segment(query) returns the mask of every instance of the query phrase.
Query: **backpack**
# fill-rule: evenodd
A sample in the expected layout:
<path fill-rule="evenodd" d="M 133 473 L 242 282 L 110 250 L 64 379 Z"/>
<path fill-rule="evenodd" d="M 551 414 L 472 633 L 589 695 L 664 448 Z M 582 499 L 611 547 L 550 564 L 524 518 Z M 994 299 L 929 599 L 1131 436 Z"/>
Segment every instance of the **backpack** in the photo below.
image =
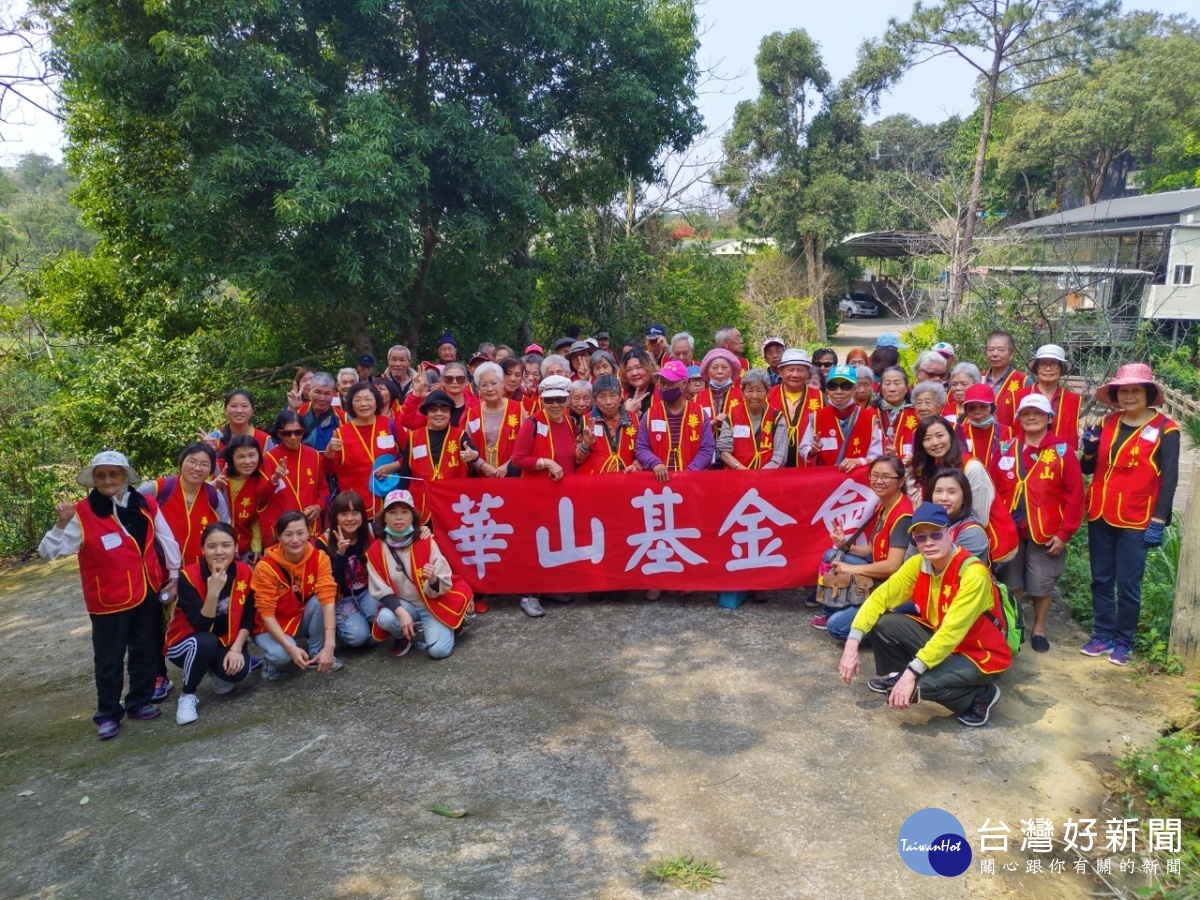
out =
<path fill-rule="evenodd" d="M 1022 644 L 1026 638 L 1027 627 L 1022 608 L 1004 583 L 993 581 L 993 588 L 1003 616 L 1003 621 L 991 611 L 986 614 L 1006 639 L 1013 657 L 1019 653 Z"/>

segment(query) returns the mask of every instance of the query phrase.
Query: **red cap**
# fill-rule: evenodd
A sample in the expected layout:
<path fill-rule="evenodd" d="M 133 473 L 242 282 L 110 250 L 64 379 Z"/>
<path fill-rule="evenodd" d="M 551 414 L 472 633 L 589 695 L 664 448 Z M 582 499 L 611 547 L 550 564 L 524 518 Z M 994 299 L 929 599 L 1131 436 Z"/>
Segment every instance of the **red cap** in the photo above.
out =
<path fill-rule="evenodd" d="M 996 402 L 995 394 L 991 386 L 985 383 L 980 383 L 969 386 L 965 391 L 963 402 L 964 405 L 974 402 L 979 403 L 985 403 L 995 406 Z"/>

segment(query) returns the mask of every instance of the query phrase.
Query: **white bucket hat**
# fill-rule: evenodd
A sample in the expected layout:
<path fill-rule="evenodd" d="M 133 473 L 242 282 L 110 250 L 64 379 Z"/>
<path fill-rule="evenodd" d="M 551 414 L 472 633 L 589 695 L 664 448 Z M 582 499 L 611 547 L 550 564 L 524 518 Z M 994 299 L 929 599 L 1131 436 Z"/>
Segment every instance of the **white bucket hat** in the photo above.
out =
<path fill-rule="evenodd" d="M 1026 409 L 1035 409 L 1044 413 L 1052 419 L 1054 416 L 1054 409 L 1048 398 L 1040 392 L 1034 391 L 1022 398 L 1017 408 L 1017 414 Z"/>
<path fill-rule="evenodd" d="M 802 365 L 812 369 L 812 364 L 811 359 L 807 351 L 801 348 L 786 349 L 778 365 L 779 370 L 790 365 Z"/>
<path fill-rule="evenodd" d="M 129 488 L 137 487 L 141 480 L 139 474 L 130 464 L 126 456 L 114 450 L 106 450 L 95 455 L 92 459 L 90 465 L 82 469 L 76 477 L 77 483 L 84 487 L 91 488 L 95 487 L 93 473 L 96 466 L 114 466 L 122 468 L 126 473 Z"/>
<path fill-rule="evenodd" d="M 1054 360 L 1060 363 L 1063 375 L 1067 375 L 1071 370 L 1071 365 L 1066 358 L 1064 349 L 1060 345 L 1049 344 L 1040 346 L 1030 361 L 1028 367 L 1031 372 L 1036 373 L 1038 360 Z"/>

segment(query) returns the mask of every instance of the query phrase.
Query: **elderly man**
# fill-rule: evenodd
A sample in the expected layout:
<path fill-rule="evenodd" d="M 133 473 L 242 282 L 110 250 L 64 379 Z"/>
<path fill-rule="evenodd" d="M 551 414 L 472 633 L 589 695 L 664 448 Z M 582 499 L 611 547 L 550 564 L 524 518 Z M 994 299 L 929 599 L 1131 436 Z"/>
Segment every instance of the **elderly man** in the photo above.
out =
<path fill-rule="evenodd" d="M 782 415 L 787 432 L 788 450 L 787 467 L 802 467 L 805 463 L 800 451 L 801 441 L 808 427 L 810 419 L 824 404 L 821 391 L 808 385 L 813 368 L 807 351 L 796 348 L 784 350 L 779 363 L 781 383 L 772 388 L 768 396 L 768 404 Z"/>
<path fill-rule="evenodd" d="M 745 346 L 743 336 L 738 328 L 731 326 L 720 328 L 714 335 L 714 343 L 716 347 L 725 349 L 732 353 L 739 361 L 741 371 L 735 373 L 735 384 L 740 384 L 740 375 L 749 369 L 749 362 L 744 356 Z"/>
<path fill-rule="evenodd" d="M 986 340 L 985 351 L 988 367 L 985 377 L 985 383 L 992 387 L 996 398 L 995 420 L 1006 427 L 1011 427 L 1014 423 L 1016 405 L 1020 391 L 1031 384 L 1033 380 L 1012 366 L 1016 348 L 1015 341 L 1011 333 L 1001 330 L 990 332 Z"/>
<path fill-rule="evenodd" d="M 355 367 L 358 381 L 368 382 L 371 381 L 374 375 L 375 359 L 372 354 L 364 353 L 357 357 Z"/>
<path fill-rule="evenodd" d="M 384 376 L 395 385 L 396 399 L 402 402 L 405 396 L 411 387 L 413 375 L 412 368 L 412 356 L 408 348 L 402 345 L 395 345 L 389 349 L 387 356 L 387 368 Z"/>
<path fill-rule="evenodd" d="M 774 387 L 781 382 L 781 376 L 779 372 L 779 365 L 786 347 L 784 340 L 779 337 L 770 337 L 762 344 L 762 351 L 766 363 L 770 387 Z"/>
<path fill-rule="evenodd" d="M 902 710 L 926 698 L 949 708 L 963 725 L 976 728 L 985 725 L 1001 693 L 994 680 L 1011 665 L 1012 655 L 1003 628 L 1004 618 L 999 596 L 986 566 L 953 542 L 948 514 L 940 505 L 926 501 L 914 512 L 909 530 L 918 552 L 869 596 L 855 616 L 838 671 L 847 685 L 859 674 L 859 647 L 864 636 L 870 634 L 878 677 L 868 680 L 870 690 L 888 695 L 888 707 Z M 912 613 L 897 612 L 898 606 L 916 606 Z"/>
<path fill-rule="evenodd" d="M 458 351 L 457 342 L 452 333 L 447 331 L 439 338 L 436 350 L 439 365 L 443 366 L 451 362 L 457 361 L 457 353 Z"/>
<path fill-rule="evenodd" d="M 323 453 L 337 428 L 348 418 L 342 409 L 333 405 L 333 401 L 337 399 L 335 383 L 331 375 L 325 372 L 319 372 L 314 375 L 310 385 L 310 401 L 297 409 L 300 420 L 306 431 L 304 443 Z"/>
<path fill-rule="evenodd" d="M 666 360 L 667 354 L 666 331 L 665 326 L 660 323 L 653 323 L 646 329 L 645 338 L 645 347 L 646 351 L 657 366 L 661 368 Z"/>
<path fill-rule="evenodd" d="M 671 357 L 681 362 L 686 366 L 694 365 L 694 353 L 695 343 L 694 338 L 689 332 L 681 332 L 673 336 L 670 347 Z"/>

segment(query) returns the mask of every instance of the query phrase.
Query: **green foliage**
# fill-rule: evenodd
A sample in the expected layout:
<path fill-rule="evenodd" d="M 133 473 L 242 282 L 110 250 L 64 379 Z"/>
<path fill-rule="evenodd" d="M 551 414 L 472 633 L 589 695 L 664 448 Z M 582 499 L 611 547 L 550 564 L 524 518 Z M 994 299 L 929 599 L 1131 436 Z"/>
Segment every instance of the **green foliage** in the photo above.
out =
<path fill-rule="evenodd" d="M 907 371 L 911 373 L 921 352 L 931 347 L 940 340 L 951 340 L 943 336 L 936 323 L 931 320 L 917 325 L 902 334 L 901 343 L 907 344 L 908 348 L 900 351 L 900 363 Z M 972 345 L 955 344 L 951 342 L 955 347 L 964 346 L 980 346 Z"/>
<path fill-rule="evenodd" d="M 646 873 L 649 877 L 692 891 L 710 890 L 716 882 L 725 880 L 720 865 L 707 860 L 699 859 L 688 853 L 679 853 L 673 856 L 662 858 L 654 861 L 647 866 Z"/>

